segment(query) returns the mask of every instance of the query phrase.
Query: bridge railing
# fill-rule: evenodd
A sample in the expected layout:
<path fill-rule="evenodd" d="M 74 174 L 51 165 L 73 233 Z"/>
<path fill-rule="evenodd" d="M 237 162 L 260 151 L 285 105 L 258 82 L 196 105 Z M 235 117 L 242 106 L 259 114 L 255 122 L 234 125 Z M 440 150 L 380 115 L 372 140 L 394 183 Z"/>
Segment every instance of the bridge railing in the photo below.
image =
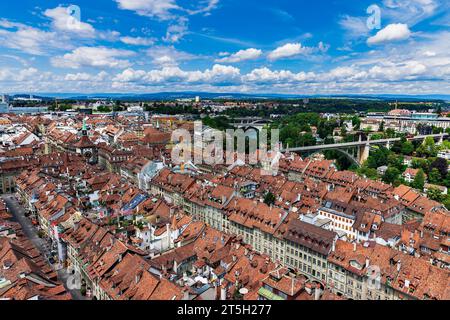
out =
<path fill-rule="evenodd" d="M 351 142 L 340 143 L 320 145 L 283 149 L 282 152 L 291 151 L 295 152 L 298 151 L 305 151 L 320 150 L 341 148 L 350 147 L 370 145 L 377 144 L 385 144 L 394 142 L 402 140 L 400 138 L 390 138 L 386 139 L 370 140 L 366 140 Z M 437 138 L 443 138 L 449 136 L 446 132 L 441 134 L 425 135 L 420 135 L 413 137 L 407 138 L 407 140 L 422 140 L 428 137 Z"/>

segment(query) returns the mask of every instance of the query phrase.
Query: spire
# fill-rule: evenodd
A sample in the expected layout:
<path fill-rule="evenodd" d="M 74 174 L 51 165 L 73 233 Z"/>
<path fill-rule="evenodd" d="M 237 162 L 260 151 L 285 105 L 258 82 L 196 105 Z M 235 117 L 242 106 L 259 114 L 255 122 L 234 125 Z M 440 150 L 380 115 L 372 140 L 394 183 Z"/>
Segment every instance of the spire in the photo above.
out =
<path fill-rule="evenodd" d="M 82 136 L 86 136 L 88 135 L 87 130 L 86 118 L 83 118 L 82 131 Z"/>

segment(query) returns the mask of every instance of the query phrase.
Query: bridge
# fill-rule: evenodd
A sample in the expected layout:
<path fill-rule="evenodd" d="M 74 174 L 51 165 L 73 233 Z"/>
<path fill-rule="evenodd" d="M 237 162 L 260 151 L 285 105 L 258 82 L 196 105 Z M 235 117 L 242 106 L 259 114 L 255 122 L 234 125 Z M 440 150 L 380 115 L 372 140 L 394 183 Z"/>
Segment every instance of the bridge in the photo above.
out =
<path fill-rule="evenodd" d="M 360 141 L 351 142 L 330 144 L 320 145 L 301 147 L 282 149 L 281 152 L 283 153 L 287 152 L 304 153 L 317 152 L 325 150 L 336 150 L 346 155 L 353 162 L 359 166 L 363 164 L 367 160 L 369 156 L 371 146 L 378 145 L 382 145 L 389 149 L 393 143 L 401 140 L 401 138 L 394 138 L 374 140 L 368 140 L 362 141 L 360 136 Z M 432 137 L 434 140 L 438 139 L 438 144 L 441 144 L 445 138 L 449 136 L 449 134 L 443 133 L 442 134 L 422 135 L 406 138 L 410 141 L 424 140 L 428 137 Z M 356 158 L 354 157 L 346 150 L 356 148 L 357 152 Z"/>
<path fill-rule="evenodd" d="M 260 117 L 245 117 L 241 118 L 234 118 L 230 120 L 235 122 L 229 124 L 235 128 L 244 130 L 253 129 L 260 131 L 268 124 L 273 123 L 272 119 L 268 119 Z"/>

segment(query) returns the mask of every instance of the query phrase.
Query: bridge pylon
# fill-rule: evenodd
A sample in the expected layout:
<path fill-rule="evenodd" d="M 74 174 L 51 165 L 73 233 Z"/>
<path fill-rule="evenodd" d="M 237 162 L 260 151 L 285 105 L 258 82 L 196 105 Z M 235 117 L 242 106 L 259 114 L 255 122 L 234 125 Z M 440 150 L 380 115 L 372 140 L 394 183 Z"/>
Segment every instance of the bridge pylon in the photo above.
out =
<path fill-rule="evenodd" d="M 358 148 L 357 160 L 361 166 L 368 158 L 370 153 L 370 144 L 368 143 L 364 145 L 359 147 Z"/>

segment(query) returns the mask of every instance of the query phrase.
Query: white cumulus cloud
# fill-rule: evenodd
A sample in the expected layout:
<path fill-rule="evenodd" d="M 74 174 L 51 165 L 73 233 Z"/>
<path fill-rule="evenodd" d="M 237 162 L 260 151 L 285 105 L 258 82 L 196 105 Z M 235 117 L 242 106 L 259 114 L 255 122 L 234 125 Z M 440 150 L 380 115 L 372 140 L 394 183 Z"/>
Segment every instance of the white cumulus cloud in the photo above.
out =
<path fill-rule="evenodd" d="M 276 60 L 280 59 L 294 56 L 299 54 L 302 53 L 302 45 L 299 43 L 289 43 L 277 48 L 268 55 L 269 60 Z"/>
<path fill-rule="evenodd" d="M 76 69 L 82 67 L 112 68 L 126 68 L 131 65 L 130 61 L 123 58 L 133 56 L 134 52 L 126 50 L 114 49 L 103 47 L 79 47 L 72 52 L 61 56 L 57 56 L 51 59 L 53 66 L 58 67 Z"/>
<path fill-rule="evenodd" d="M 97 74 L 82 73 L 70 74 L 70 73 L 65 75 L 64 80 L 67 81 L 105 81 L 109 75 L 106 71 L 102 71 Z"/>
<path fill-rule="evenodd" d="M 397 41 L 404 40 L 408 39 L 411 35 L 411 31 L 409 30 L 408 25 L 399 23 L 400 24 L 390 24 L 381 30 L 377 32 L 375 36 L 368 38 L 367 43 L 370 45 L 374 45 L 387 42 Z"/>
<path fill-rule="evenodd" d="M 2 18 L 0 21 L 0 42 L 3 47 L 11 48 L 34 55 L 46 55 L 50 52 L 56 49 L 71 49 L 72 47 L 70 40 L 67 36 L 58 34 L 57 32 L 51 31 L 46 31 L 23 24 L 11 22 Z"/>
<path fill-rule="evenodd" d="M 167 20 L 173 17 L 172 10 L 178 10 L 181 8 L 176 4 L 175 0 L 114 0 L 117 2 L 120 9 L 135 11 L 139 15 L 159 18 L 159 19 L 163 20 Z"/>
<path fill-rule="evenodd" d="M 179 42 L 188 32 L 188 19 L 184 17 L 180 17 L 176 22 L 176 23 L 170 25 L 167 29 L 166 36 L 162 38 L 164 41 L 174 43 Z"/>
<path fill-rule="evenodd" d="M 124 36 L 120 38 L 121 42 L 122 42 L 129 45 L 144 46 L 149 46 L 153 44 L 154 42 L 154 40 L 150 38 L 138 37 L 136 37 Z"/>
<path fill-rule="evenodd" d="M 68 8 L 59 6 L 53 9 L 48 9 L 44 11 L 44 15 L 52 20 L 52 25 L 55 30 L 65 32 L 69 32 L 80 36 L 92 38 L 95 37 L 96 31 L 92 25 L 81 21 L 69 14 Z"/>
<path fill-rule="evenodd" d="M 115 76 L 113 80 L 116 83 L 127 83 L 131 82 L 138 83 L 142 85 L 154 85 L 177 82 L 196 83 L 211 83 L 218 84 L 239 82 L 241 74 L 239 69 L 231 66 L 227 66 L 216 64 L 211 69 L 207 69 L 203 71 L 185 71 L 176 66 L 168 66 L 161 69 L 147 71 L 141 70 L 135 70 L 131 68 L 125 70 L 121 73 Z"/>
<path fill-rule="evenodd" d="M 223 63 L 236 63 L 249 60 L 253 60 L 258 58 L 262 55 L 262 51 L 258 49 L 252 48 L 250 48 L 245 50 L 241 50 L 227 57 L 221 58 L 222 59 L 217 59 L 216 62 Z"/>

